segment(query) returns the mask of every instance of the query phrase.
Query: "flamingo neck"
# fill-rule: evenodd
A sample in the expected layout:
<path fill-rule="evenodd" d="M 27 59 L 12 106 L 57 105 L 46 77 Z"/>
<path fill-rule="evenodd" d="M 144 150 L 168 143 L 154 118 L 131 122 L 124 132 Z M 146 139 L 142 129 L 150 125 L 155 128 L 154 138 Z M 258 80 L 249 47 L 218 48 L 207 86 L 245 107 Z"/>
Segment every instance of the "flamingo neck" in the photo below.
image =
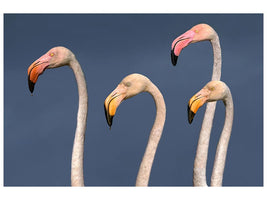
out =
<path fill-rule="evenodd" d="M 70 67 L 71 67 L 74 73 L 77 83 L 79 99 L 79 103 L 77 117 L 77 123 L 74 142 L 73 145 L 72 159 L 71 172 L 71 185 L 74 186 L 84 186 L 83 167 L 84 141 L 85 137 L 86 123 L 87 119 L 88 101 L 88 97 L 86 83 L 84 75 L 80 65 L 74 56 L 74 58 L 70 63 Z"/>
<path fill-rule="evenodd" d="M 228 146 L 231 134 L 233 121 L 234 111 L 234 109 L 232 97 L 230 90 L 228 89 L 227 95 L 225 99 L 224 98 L 224 103 L 226 108 L 225 117 L 225 121 L 224 125 L 217 148 L 215 158 L 213 170 L 211 178 L 211 186 L 222 186 L 223 176 L 226 158 Z"/>
<path fill-rule="evenodd" d="M 204 118 L 202 124 L 201 130 L 200 130 L 198 143 L 196 153 L 194 164 L 193 175 L 193 185 L 196 186 L 207 186 L 206 175 L 206 168 L 208 153 L 211 129 L 212 129 L 212 124 L 214 116 L 216 106 L 216 102 L 208 102 L 207 104 L 205 113 Z"/>
<path fill-rule="evenodd" d="M 161 93 L 157 87 L 151 82 L 147 88 L 147 92 L 151 94 L 154 100 L 156 107 L 156 117 L 152 128 L 150 134 L 148 142 L 139 170 L 136 181 L 136 186 L 147 186 L 149 181 L 150 174 L 158 144 L 160 140 L 162 133 L 165 121 L 166 115 L 166 108 L 164 99 Z"/>
<path fill-rule="evenodd" d="M 213 54 L 214 60 L 213 69 L 212 80 L 220 80 L 221 76 L 221 66 L 222 62 L 221 55 L 221 50 L 219 38 L 216 32 L 215 33 L 215 34 L 212 40 L 210 41 L 212 45 L 213 50 Z"/>
<path fill-rule="evenodd" d="M 208 152 L 210 137 L 212 126 L 214 116 L 216 107 L 216 102 L 208 102 L 207 104 L 205 113 L 201 129 L 199 136 L 198 144 L 195 158 L 193 174 L 193 185 L 196 186 L 207 186 L 206 177 L 206 166 L 207 162 Z M 210 40 L 213 49 L 214 59 L 213 69 L 212 80 L 220 80 L 221 76 L 221 66 L 222 62 L 221 57 L 221 51 L 219 38 L 216 32 L 215 31 L 213 39 Z"/>

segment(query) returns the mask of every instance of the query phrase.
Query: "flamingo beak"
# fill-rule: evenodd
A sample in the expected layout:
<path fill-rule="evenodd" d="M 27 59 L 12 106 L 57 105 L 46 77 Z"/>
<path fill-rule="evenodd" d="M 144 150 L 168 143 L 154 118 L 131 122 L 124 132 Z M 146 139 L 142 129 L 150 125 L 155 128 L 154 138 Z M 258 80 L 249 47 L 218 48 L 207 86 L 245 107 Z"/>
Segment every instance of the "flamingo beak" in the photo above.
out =
<path fill-rule="evenodd" d="M 44 55 L 31 64 L 28 69 L 28 84 L 30 92 L 33 93 L 35 84 L 36 83 L 39 76 L 44 72 L 47 67 L 49 67 L 48 56 L 46 55 Z"/>
<path fill-rule="evenodd" d="M 174 66 L 177 64 L 178 57 L 180 54 L 182 49 L 189 45 L 192 41 L 194 37 L 195 33 L 194 31 L 190 30 L 189 30 L 175 39 L 172 44 L 171 55 L 171 61 Z"/>
<path fill-rule="evenodd" d="M 207 102 L 208 98 L 208 94 L 209 94 L 207 90 L 206 89 L 202 89 L 189 100 L 187 111 L 188 111 L 188 120 L 189 124 L 191 124 L 195 115 L 199 108 L 205 104 Z"/>
<path fill-rule="evenodd" d="M 175 55 L 174 50 L 173 48 L 171 51 L 171 61 L 174 67 L 177 63 L 178 57 L 178 56 Z"/>
<path fill-rule="evenodd" d="M 104 103 L 105 116 L 108 124 L 110 128 L 111 128 L 114 115 L 115 115 L 117 109 L 121 102 L 125 99 L 126 95 L 126 89 L 124 85 L 119 84 L 116 89 L 112 92 L 110 94 L 105 100 Z"/>

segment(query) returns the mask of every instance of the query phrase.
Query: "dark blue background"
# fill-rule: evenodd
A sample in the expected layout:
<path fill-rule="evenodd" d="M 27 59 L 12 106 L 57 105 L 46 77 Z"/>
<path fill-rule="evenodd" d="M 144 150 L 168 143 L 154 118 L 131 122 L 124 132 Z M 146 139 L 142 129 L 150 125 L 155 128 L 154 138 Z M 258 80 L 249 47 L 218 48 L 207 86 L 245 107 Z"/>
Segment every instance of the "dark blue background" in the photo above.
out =
<path fill-rule="evenodd" d="M 222 51 L 222 80 L 230 87 L 233 96 L 235 116 L 224 175 L 223 186 L 263 186 L 263 15 L 256 14 L 83 14 L 4 14 L 4 186 L 70 186 L 70 169 L 72 148 L 76 122 L 78 99 L 76 82 L 71 69 L 66 67 L 46 71 L 38 80 L 32 97 L 29 92 L 27 82 L 27 69 L 32 62 L 55 46 L 65 46 L 74 52 L 85 73 L 89 96 L 89 105 L 85 146 L 84 168 L 85 186 L 133 186 L 155 116 L 155 108 L 152 97 L 146 92 L 122 103 L 114 118 L 111 132 L 106 124 L 103 107 L 104 100 L 123 78 L 130 73 L 140 73 L 146 75 L 163 93 L 167 108 L 167 116 L 162 138 L 159 144 L 151 174 L 149 186 L 191 186 L 194 158 L 205 107 L 200 109 L 191 125 L 187 121 L 187 103 L 191 96 L 205 85 L 211 78 L 213 59 L 212 47 L 208 41 L 190 45 L 182 51 L 176 67 L 171 66 L 170 53 L 171 42 L 178 36 L 198 23 L 208 23 L 219 33 Z M 207 168 L 207 178 L 209 184 L 217 143 L 223 126 L 225 109 L 222 102 L 218 102 L 211 136 Z"/>

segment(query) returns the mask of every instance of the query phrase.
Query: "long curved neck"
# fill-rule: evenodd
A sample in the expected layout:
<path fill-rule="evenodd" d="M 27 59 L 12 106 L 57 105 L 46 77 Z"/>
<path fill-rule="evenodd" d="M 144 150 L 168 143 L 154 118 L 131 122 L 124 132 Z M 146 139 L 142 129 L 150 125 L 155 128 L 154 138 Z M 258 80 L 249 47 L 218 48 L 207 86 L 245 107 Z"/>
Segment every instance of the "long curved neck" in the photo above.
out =
<path fill-rule="evenodd" d="M 87 118 L 88 102 L 88 97 L 86 83 L 84 75 L 79 63 L 76 59 L 75 56 L 70 63 L 70 67 L 71 67 L 74 73 L 77 83 L 79 99 L 79 104 L 77 118 L 77 123 L 74 142 L 73 147 L 72 157 L 71 174 L 71 185 L 74 186 L 84 186 L 83 167 L 83 162 L 84 144 L 86 125 Z"/>
<path fill-rule="evenodd" d="M 214 59 L 213 68 L 212 80 L 220 80 L 221 76 L 221 67 L 222 63 L 221 54 L 221 50 L 219 38 L 216 32 L 215 33 L 215 34 L 212 40 L 210 41 L 213 49 L 213 55 Z"/>
<path fill-rule="evenodd" d="M 149 181 L 150 174 L 154 159 L 158 144 L 160 140 L 162 133 L 165 121 L 166 115 L 166 108 L 163 96 L 162 95 L 158 88 L 151 82 L 147 89 L 147 93 L 148 91 L 152 96 L 155 102 L 156 108 L 156 117 L 151 131 L 150 134 L 148 142 L 139 170 L 136 181 L 136 186 L 147 186 Z"/>
<path fill-rule="evenodd" d="M 207 104 L 205 113 L 200 133 L 199 138 L 194 165 L 193 180 L 193 185 L 196 186 L 207 186 L 206 177 L 206 166 L 208 154 L 208 150 L 211 130 L 216 107 L 216 102 L 209 102 Z M 210 40 L 213 49 L 214 59 L 213 69 L 212 80 L 220 80 L 221 74 L 221 51 L 219 38 L 216 31 L 212 40 Z"/>
<path fill-rule="evenodd" d="M 199 137 L 194 164 L 193 175 L 193 185 L 196 186 L 207 186 L 206 175 L 206 168 L 208 153 L 209 143 L 211 130 L 216 106 L 216 102 L 211 102 L 207 103 L 206 109 Z"/>
<path fill-rule="evenodd" d="M 232 127 L 233 121 L 234 109 L 232 97 L 230 90 L 229 90 L 228 94 L 225 100 L 224 101 L 225 107 L 226 105 L 225 121 L 224 125 L 217 148 L 215 158 L 212 175 L 211 178 L 211 186 L 221 186 L 222 184 L 224 170 L 227 152 L 229 142 L 231 134 Z"/>

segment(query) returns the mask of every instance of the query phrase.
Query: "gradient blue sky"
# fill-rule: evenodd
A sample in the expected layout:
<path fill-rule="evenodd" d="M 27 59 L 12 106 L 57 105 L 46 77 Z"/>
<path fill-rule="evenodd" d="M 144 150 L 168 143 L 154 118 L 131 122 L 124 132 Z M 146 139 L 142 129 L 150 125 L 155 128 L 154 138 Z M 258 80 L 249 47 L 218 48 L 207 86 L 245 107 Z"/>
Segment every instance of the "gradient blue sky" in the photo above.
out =
<path fill-rule="evenodd" d="M 27 68 L 35 60 L 55 46 L 65 46 L 75 54 L 85 73 L 89 96 L 89 105 L 85 146 L 84 168 L 85 186 L 133 186 L 155 116 L 155 108 L 152 97 L 146 92 L 122 103 L 114 117 L 112 129 L 108 128 L 105 119 L 103 104 L 106 97 L 127 74 L 140 73 L 147 76 L 163 93 L 167 109 L 167 117 L 162 137 L 158 147 L 151 174 L 149 186 L 191 186 L 194 158 L 205 107 L 200 109 L 191 125 L 187 121 L 187 103 L 191 96 L 205 85 L 211 78 L 213 59 L 212 48 L 208 41 L 190 45 L 182 51 L 176 67 L 172 66 L 170 57 L 171 43 L 178 36 L 198 23 L 207 23 L 216 30 L 220 38 L 222 53 L 222 80 L 228 85 L 232 92 L 234 103 L 234 121 L 224 175 L 223 186 L 263 186 L 263 15 L 250 14 L 77 14 L 36 14 L 5 14 L 4 19 L 4 186 L 70 186 L 70 167 L 78 101 L 77 88 L 74 76 L 70 67 L 64 67 L 47 71 L 38 79 L 33 96 L 29 92 L 27 82 Z M 209 184 L 217 143 L 223 126 L 225 109 L 222 102 L 218 102 L 211 136 L 207 168 L 207 178 Z"/>

